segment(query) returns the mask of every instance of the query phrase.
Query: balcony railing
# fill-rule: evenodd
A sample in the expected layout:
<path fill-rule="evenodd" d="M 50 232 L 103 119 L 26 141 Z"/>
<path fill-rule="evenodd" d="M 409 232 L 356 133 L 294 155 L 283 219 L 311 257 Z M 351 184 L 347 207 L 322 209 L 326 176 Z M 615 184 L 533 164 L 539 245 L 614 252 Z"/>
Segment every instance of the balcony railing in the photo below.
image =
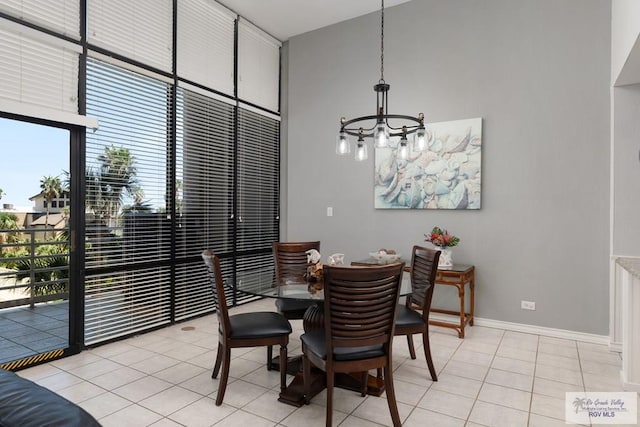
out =
<path fill-rule="evenodd" d="M 68 300 L 69 291 L 69 250 L 68 229 L 58 229 L 28 228 L 26 229 L 0 229 L 0 309 L 4 308 L 29 305 L 32 309 L 36 303 L 58 300 Z"/>

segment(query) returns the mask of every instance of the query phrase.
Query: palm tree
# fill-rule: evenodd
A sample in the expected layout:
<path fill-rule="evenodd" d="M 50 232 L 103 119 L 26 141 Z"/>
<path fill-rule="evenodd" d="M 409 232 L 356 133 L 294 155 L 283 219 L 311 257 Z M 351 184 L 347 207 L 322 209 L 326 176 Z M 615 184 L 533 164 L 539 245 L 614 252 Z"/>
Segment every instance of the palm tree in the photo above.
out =
<path fill-rule="evenodd" d="M 93 184 L 87 183 L 87 190 L 93 191 L 96 204 L 110 218 L 116 216 L 123 202 L 123 196 L 125 192 L 133 196 L 138 188 L 138 182 L 136 178 L 137 172 L 135 165 L 135 159 L 127 148 L 121 147 L 117 147 L 113 146 L 105 147 L 104 152 L 97 159 L 100 163 L 99 175 L 88 171 L 88 178 L 93 178 Z"/>
<path fill-rule="evenodd" d="M 105 204 L 102 195 L 102 189 L 100 179 L 100 174 L 90 167 L 85 171 L 85 187 L 86 207 L 94 213 L 99 218 L 103 219 L 107 216 Z"/>
<path fill-rule="evenodd" d="M 121 209 L 123 213 L 149 213 L 153 210 L 150 204 L 144 200 L 145 194 L 143 190 L 140 186 L 136 185 L 135 189 L 133 191 L 133 195 L 134 203 L 131 205 L 125 206 Z"/>
<path fill-rule="evenodd" d="M 49 212 L 51 203 L 53 198 L 59 196 L 62 192 L 62 185 L 61 181 L 59 177 L 45 176 L 40 180 L 40 186 L 42 190 L 42 193 L 46 201 L 46 218 L 45 229 L 48 228 Z M 45 231 L 45 241 L 47 238 L 47 232 Z"/>

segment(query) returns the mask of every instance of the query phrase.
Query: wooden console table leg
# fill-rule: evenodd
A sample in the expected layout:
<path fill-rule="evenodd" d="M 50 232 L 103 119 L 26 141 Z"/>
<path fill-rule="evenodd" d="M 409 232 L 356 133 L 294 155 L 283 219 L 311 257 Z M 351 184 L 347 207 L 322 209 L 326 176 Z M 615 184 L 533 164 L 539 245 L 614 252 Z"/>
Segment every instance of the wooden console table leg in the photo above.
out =
<path fill-rule="evenodd" d="M 456 285 L 458 289 L 460 304 L 459 325 L 458 334 L 459 338 L 464 338 L 465 334 L 464 335 L 465 321 L 465 296 L 464 283 Z"/>
<path fill-rule="evenodd" d="M 475 286 L 475 273 L 474 269 L 471 273 L 470 282 L 470 314 L 469 325 L 472 326 L 474 325 L 474 314 Z"/>

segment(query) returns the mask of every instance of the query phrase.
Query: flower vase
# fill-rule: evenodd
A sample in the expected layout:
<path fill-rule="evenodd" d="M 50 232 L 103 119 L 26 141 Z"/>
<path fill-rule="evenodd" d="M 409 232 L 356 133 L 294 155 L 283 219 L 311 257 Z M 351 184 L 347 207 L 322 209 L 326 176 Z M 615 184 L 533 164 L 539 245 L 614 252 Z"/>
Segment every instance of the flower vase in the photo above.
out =
<path fill-rule="evenodd" d="M 450 248 L 446 247 L 438 247 L 438 248 L 441 252 L 438 264 L 439 269 L 440 268 L 449 268 L 453 266 L 452 255 L 452 251 Z"/>

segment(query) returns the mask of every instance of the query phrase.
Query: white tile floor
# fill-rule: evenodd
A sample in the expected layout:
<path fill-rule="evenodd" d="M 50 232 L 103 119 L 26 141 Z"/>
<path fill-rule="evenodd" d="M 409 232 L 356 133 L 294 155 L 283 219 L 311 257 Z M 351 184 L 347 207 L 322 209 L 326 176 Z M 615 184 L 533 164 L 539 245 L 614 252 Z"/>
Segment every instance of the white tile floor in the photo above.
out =
<path fill-rule="evenodd" d="M 77 355 L 22 371 L 18 373 L 77 403 L 96 417 L 105 427 L 146 426 L 324 426 L 325 392 L 314 398 L 311 405 L 298 408 L 278 402 L 279 374 L 265 369 L 266 349 L 233 349 L 230 378 L 223 405 L 218 407 L 214 404 L 218 381 L 210 379 L 217 346 L 217 318 L 213 315 L 86 351 Z M 564 392 L 569 391 L 623 391 L 618 377 L 622 359 L 617 353 L 610 353 L 606 346 L 475 326 L 467 330 L 465 340 L 458 339 L 453 330 L 434 327 L 431 332 L 431 344 L 439 381 L 431 382 L 423 355 L 418 351 L 418 360 L 409 359 L 406 341 L 402 336 L 394 341 L 394 380 L 400 415 L 404 426 L 466 426 L 545 427 L 564 426 Z M 390 426 L 391 422 L 385 397 L 361 397 L 358 393 L 337 389 L 334 398 L 334 425 L 346 427 Z M 232 309 L 232 313 L 275 309 L 272 300 L 263 300 Z M 300 352 L 301 321 L 294 321 L 289 352 L 294 355 Z M 416 349 L 421 349 L 420 337 L 415 337 Z M 182 330 L 186 326 L 193 326 L 195 330 Z"/>

